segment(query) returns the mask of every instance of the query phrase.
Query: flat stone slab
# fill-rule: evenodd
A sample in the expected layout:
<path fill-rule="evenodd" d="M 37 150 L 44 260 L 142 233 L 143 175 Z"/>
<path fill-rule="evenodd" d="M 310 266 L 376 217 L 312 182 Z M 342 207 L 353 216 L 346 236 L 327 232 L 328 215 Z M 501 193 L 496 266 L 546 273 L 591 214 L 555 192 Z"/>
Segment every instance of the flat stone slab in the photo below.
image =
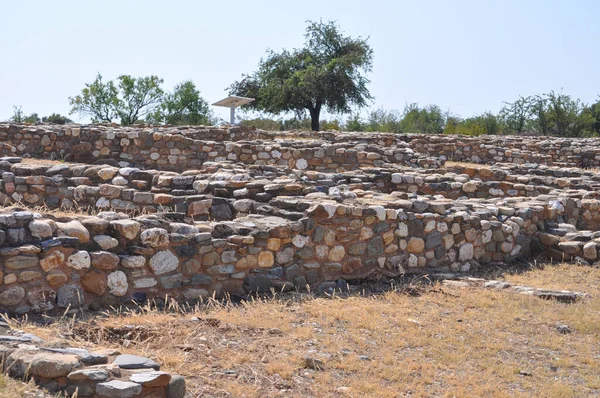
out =
<path fill-rule="evenodd" d="M 154 361 L 148 358 L 134 355 L 127 354 L 123 354 L 116 357 L 112 364 L 117 365 L 121 368 L 126 369 L 144 369 L 151 368 L 156 370 L 160 370 L 160 365 Z"/>
<path fill-rule="evenodd" d="M 96 387 L 96 393 L 102 396 L 114 398 L 128 398 L 136 396 L 142 392 L 142 386 L 136 383 L 117 380 L 107 382 L 103 383 L 99 383 Z"/>
<path fill-rule="evenodd" d="M 131 381 L 142 385 L 146 387 L 161 387 L 165 386 L 170 383 L 171 378 L 171 374 L 161 371 L 151 371 L 149 372 L 141 372 L 135 373 L 130 376 Z"/>

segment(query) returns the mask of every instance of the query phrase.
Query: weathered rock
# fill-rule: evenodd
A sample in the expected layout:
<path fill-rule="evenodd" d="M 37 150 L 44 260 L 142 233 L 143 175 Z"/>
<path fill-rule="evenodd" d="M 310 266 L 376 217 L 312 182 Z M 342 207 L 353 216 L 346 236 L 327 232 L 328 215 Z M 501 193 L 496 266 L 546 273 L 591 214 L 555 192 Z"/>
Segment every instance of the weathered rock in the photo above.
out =
<path fill-rule="evenodd" d="M 96 268 L 103 270 L 112 270 L 118 267 L 120 260 L 118 256 L 112 253 L 104 251 L 100 251 L 96 252 L 91 252 L 91 265 Z"/>
<path fill-rule="evenodd" d="M 150 369 L 159 370 L 161 366 L 156 362 L 148 358 L 134 355 L 127 354 L 123 354 L 116 357 L 112 364 L 124 369 Z"/>
<path fill-rule="evenodd" d="M 7 307 L 14 306 L 20 303 L 24 299 L 25 295 L 25 290 L 20 286 L 12 286 L 0 288 L 0 306 Z"/>
<path fill-rule="evenodd" d="M 108 235 L 97 235 L 93 237 L 94 242 L 103 250 L 109 250 L 117 247 L 119 244 L 118 240 Z"/>
<path fill-rule="evenodd" d="M 161 228 L 153 228 L 143 231 L 140 235 L 140 239 L 143 244 L 148 245 L 154 248 L 166 248 L 169 244 L 169 237 L 168 233 L 165 229 Z"/>
<path fill-rule="evenodd" d="M 60 266 L 64 263 L 65 259 L 64 255 L 61 251 L 57 250 L 53 250 L 48 252 L 44 258 L 39 262 L 40 266 L 45 273 Z"/>
<path fill-rule="evenodd" d="M 89 270 L 81 279 L 81 284 L 84 290 L 95 294 L 101 296 L 105 294 L 107 286 L 107 282 L 106 277 L 104 273 L 98 270 Z"/>
<path fill-rule="evenodd" d="M 68 257 L 67 261 L 67 265 L 72 268 L 78 270 L 84 269 L 86 268 L 90 268 L 91 264 L 91 257 L 87 251 L 78 251 Z"/>
<path fill-rule="evenodd" d="M 127 240 L 134 240 L 137 236 L 140 230 L 140 225 L 137 221 L 131 220 L 115 220 L 110 222 L 110 225 L 116 232 Z"/>
<path fill-rule="evenodd" d="M 120 257 L 120 265 L 126 268 L 142 268 L 146 263 L 146 258 L 143 256 L 135 256 L 123 255 L 121 256 Z"/>
<path fill-rule="evenodd" d="M 49 379 L 57 378 L 66 376 L 74 370 L 81 366 L 79 359 L 76 355 L 49 353 L 39 353 L 33 357 L 30 367 L 29 374 Z"/>
<path fill-rule="evenodd" d="M 59 236 L 65 236 L 74 237 L 78 239 L 81 243 L 85 243 L 89 242 L 90 238 L 90 232 L 78 221 L 75 220 L 64 223 L 57 222 L 56 224 L 58 229 Z"/>
<path fill-rule="evenodd" d="M 161 371 L 152 371 L 148 372 L 139 372 L 135 373 L 130 376 L 130 381 L 140 384 L 145 387 L 163 387 L 169 384 L 171 378 L 171 374 Z"/>
<path fill-rule="evenodd" d="M 155 254 L 150 260 L 150 266 L 155 275 L 161 275 L 175 270 L 179 265 L 179 259 L 171 251 L 167 250 L 163 250 Z"/>
<path fill-rule="evenodd" d="M 109 274 L 107 278 L 107 286 L 110 293 L 116 296 L 124 296 L 127 292 L 129 286 L 128 285 L 127 276 L 121 271 L 116 271 Z"/>
<path fill-rule="evenodd" d="M 120 398 L 128 398 L 138 396 L 142 391 L 142 386 L 136 383 L 118 380 L 113 380 L 108 382 L 98 383 L 96 387 L 96 393 L 103 397 Z"/>

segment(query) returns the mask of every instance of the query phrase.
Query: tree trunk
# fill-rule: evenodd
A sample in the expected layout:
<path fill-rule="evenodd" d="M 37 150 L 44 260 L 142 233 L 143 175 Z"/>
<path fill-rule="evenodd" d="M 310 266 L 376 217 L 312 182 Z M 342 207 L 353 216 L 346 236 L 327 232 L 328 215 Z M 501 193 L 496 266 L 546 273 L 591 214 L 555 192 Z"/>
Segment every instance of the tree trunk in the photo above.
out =
<path fill-rule="evenodd" d="M 309 108 L 309 110 L 311 118 L 311 129 L 314 131 L 319 131 L 320 129 L 320 113 L 321 105 L 319 101 L 318 101 L 316 107 L 313 107 Z"/>

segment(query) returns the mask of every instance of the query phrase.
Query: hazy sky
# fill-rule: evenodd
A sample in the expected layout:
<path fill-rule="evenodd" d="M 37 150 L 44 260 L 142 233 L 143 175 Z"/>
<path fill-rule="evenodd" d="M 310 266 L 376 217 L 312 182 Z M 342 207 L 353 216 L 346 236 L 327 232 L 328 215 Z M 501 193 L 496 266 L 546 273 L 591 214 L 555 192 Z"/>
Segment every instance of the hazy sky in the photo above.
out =
<path fill-rule="evenodd" d="M 519 96 L 561 90 L 587 102 L 594 101 L 600 92 L 600 2 L 592 0 L 549 1 L 533 0 L 364 1 L 354 0 L 251 1 L 233 0 L 192 1 L 176 0 L 30 1 L 0 0 L 0 121 L 10 117 L 13 105 L 21 105 L 25 113 L 37 112 L 41 116 L 55 112 L 65 114 L 69 112 L 68 97 L 75 95 L 100 72 L 108 80 L 122 74 L 141 76 L 154 74 L 164 78 L 166 89 L 185 79 L 192 79 L 210 104 L 226 96 L 225 88 L 242 74 L 252 72 L 268 47 L 275 50 L 302 46 L 306 20 L 336 20 L 347 35 L 368 37 L 374 52 L 374 66 L 369 87 L 375 98 L 374 106 L 401 110 L 406 102 L 434 103 L 464 117 L 489 110 L 497 112 L 505 101 L 510 101 Z M 227 119 L 227 111 L 217 109 L 217 114 Z"/>

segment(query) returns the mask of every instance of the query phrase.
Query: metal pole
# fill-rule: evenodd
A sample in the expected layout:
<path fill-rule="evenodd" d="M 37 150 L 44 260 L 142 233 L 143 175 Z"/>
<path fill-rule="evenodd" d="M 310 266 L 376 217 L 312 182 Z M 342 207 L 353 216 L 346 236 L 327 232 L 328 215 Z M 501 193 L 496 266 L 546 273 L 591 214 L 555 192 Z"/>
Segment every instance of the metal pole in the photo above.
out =
<path fill-rule="evenodd" d="M 230 109 L 230 124 L 233 126 L 235 122 L 235 107 L 232 106 Z"/>

